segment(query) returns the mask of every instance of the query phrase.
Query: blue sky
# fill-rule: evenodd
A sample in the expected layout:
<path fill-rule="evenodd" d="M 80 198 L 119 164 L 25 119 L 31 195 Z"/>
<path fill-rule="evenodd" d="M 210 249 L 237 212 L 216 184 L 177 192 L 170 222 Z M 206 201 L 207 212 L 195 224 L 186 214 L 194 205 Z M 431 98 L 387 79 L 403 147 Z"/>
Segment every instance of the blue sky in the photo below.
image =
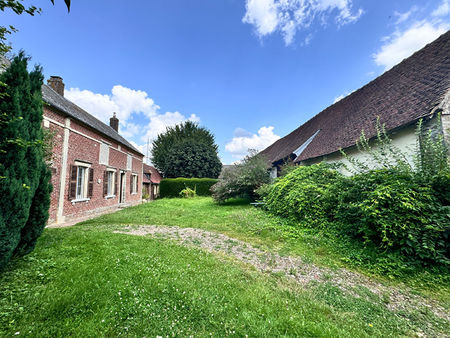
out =
<path fill-rule="evenodd" d="M 107 123 L 114 110 L 119 114 L 121 133 L 145 152 L 147 139 L 151 140 L 168 126 L 190 118 L 214 132 L 223 163 L 231 163 L 243 157 L 249 148 L 260 150 L 291 131 L 340 98 L 359 88 L 431 41 L 450 28 L 450 0 L 417 1 L 411 0 L 368 1 L 346 0 L 197 0 L 109 1 L 74 0 L 69 14 L 61 0 L 55 0 L 55 7 L 48 1 L 25 2 L 42 6 L 42 14 L 34 17 L 0 12 L 1 24 L 13 24 L 19 31 L 9 38 L 15 50 L 23 49 L 32 56 L 33 62 L 42 64 L 46 77 L 58 75 L 64 78 L 67 97 Z"/>

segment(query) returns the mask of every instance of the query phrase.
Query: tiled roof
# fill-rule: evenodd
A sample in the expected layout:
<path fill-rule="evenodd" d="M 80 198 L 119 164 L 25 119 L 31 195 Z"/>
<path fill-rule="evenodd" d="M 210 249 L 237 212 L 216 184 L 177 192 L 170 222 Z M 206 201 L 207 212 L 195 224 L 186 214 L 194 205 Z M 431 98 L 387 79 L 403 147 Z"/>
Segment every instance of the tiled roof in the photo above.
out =
<path fill-rule="evenodd" d="M 50 86 L 43 84 L 42 89 L 43 99 L 45 103 L 56 108 L 60 111 L 77 120 L 119 143 L 127 147 L 141 155 L 144 155 L 124 138 L 116 132 L 113 128 L 99 120 L 72 102 L 55 92 Z"/>
<path fill-rule="evenodd" d="M 297 162 L 330 154 L 342 149 L 355 145 L 363 129 L 369 138 L 376 135 L 376 123 L 378 116 L 388 131 L 413 123 L 419 119 L 432 113 L 433 109 L 439 105 L 450 88 L 450 30 L 439 38 L 366 85 L 326 109 L 286 136 L 280 139 L 261 152 L 270 163 L 285 159 L 298 149 L 316 133 L 316 134 L 295 160 Z"/>
<path fill-rule="evenodd" d="M 162 177 L 161 175 L 155 167 L 145 164 L 144 163 L 143 168 L 144 173 L 150 173 L 150 177 L 151 183 L 155 184 L 159 184 L 162 179 Z"/>

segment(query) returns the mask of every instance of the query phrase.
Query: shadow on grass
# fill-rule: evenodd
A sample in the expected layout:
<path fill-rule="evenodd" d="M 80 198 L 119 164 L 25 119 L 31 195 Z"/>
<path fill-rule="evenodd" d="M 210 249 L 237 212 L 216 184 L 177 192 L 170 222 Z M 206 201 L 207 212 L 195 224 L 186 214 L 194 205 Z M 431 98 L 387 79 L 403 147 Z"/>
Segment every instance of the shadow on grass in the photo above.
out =
<path fill-rule="evenodd" d="M 217 205 L 224 205 L 228 206 L 239 205 L 247 205 L 251 203 L 253 201 L 248 198 L 231 198 Z"/>

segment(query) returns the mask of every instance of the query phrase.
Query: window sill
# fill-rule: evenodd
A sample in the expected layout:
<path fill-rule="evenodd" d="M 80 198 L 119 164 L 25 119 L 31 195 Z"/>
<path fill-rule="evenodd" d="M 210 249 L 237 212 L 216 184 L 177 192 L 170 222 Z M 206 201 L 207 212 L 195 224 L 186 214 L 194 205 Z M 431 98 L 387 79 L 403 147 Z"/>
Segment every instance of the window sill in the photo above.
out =
<path fill-rule="evenodd" d="M 75 199 L 71 201 L 73 206 L 75 204 L 77 203 L 84 202 L 88 203 L 87 202 L 91 199 L 89 198 L 82 198 L 80 199 Z"/>
<path fill-rule="evenodd" d="M 130 194 L 132 195 L 137 195 L 138 193 L 137 192 L 133 192 L 133 193 Z"/>
<path fill-rule="evenodd" d="M 116 197 L 116 195 L 108 195 L 103 198 L 107 199 L 112 199 Z"/>

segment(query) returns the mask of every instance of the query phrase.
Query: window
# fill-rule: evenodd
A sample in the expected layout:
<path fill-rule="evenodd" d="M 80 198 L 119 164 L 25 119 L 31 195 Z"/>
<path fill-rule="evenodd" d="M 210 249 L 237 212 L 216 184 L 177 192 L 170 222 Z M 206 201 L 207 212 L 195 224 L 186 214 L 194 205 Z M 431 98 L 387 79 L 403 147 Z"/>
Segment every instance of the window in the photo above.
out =
<path fill-rule="evenodd" d="M 137 174 L 133 174 L 131 175 L 131 179 L 130 190 L 131 194 L 137 194 L 138 190 L 138 176 Z"/>
<path fill-rule="evenodd" d="M 127 157 L 127 170 L 132 170 L 132 156 L 128 154 Z"/>
<path fill-rule="evenodd" d="M 104 173 L 104 188 L 103 193 L 104 197 L 109 198 L 114 197 L 116 192 L 117 187 L 115 186 L 117 185 L 116 178 L 116 174 L 115 169 L 107 169 Z"/>
<path fill-rule="evenodd" d="M 101 142 L 103 143 L 100 143 L 100 152 L 99 163 L 102 164 L 108 165 L 109 163 L 109 145 L 105 143 Z"/>
<path fill-rule="evenodd" d="M 76 199 L 82 199 L 87 197 L 87 193 L 85 184 L 86 180 L 86 167 L 82 167 L 80 166 L 78 167 L 77 176 L 76 196 Z"/>
<path fill-rule="evenodd" d="M 85 163 L 75 162 L 75 165 L 71 166 L 71 174 L 69 190 L 69 200 L 74 201 L 83 201 L 88 200 L 92 197 L 93 191 L 93 185 L 94 173 L 92 168 L 90 168 L 90 164 Z"/>

